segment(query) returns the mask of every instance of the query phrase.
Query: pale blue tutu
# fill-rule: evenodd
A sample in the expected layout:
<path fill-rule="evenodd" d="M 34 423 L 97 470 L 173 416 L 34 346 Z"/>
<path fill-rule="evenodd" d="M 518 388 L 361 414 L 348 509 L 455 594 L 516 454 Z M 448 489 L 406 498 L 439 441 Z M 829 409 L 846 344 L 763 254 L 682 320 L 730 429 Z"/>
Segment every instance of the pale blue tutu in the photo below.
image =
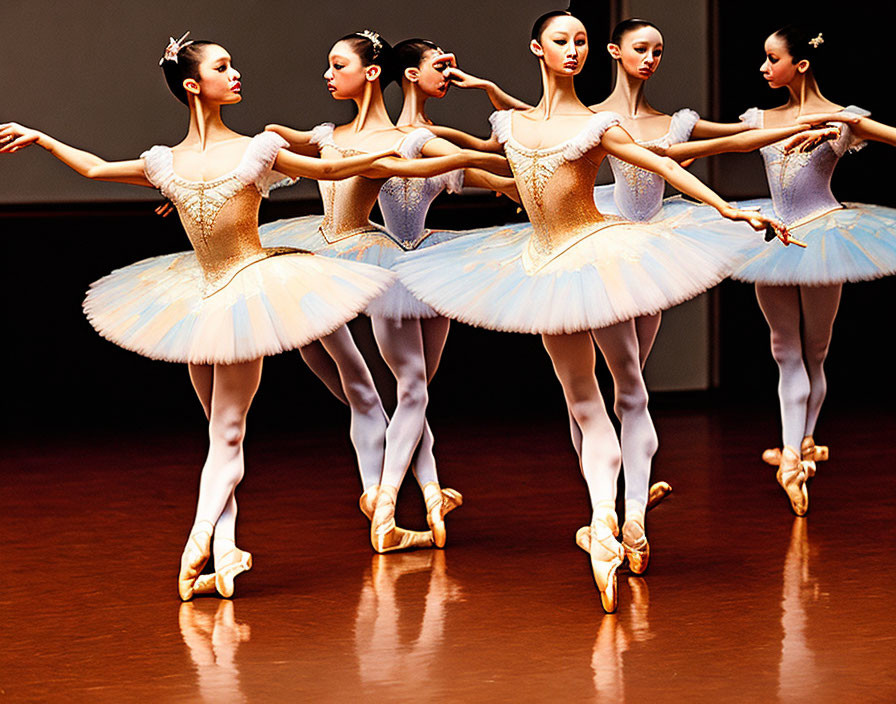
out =
<path fill-rule="evenodd" d="M 758 242 L 748 249 L 746 261 L 731 275 L 733 279 L 767 285 L 794 285 L 817 286 L 871 280 L 896 273 L 896 209 L 859 203 L 844 203 L 843 207 L 789 226 L 794 237 L 807 243 L 806 249 L 796 246 L 780 247 L 774 242 L 768 243 Z M 763 198 L 738 203 L 739 208 L 757 207 L 766 215 L 776 218 L 771 199 Z"/>

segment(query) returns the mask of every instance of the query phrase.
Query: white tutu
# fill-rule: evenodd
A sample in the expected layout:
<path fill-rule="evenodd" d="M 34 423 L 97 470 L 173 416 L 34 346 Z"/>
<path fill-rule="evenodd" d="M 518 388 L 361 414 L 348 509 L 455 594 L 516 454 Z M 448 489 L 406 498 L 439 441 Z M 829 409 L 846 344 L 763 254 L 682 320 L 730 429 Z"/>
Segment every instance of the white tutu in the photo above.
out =
<path fill-rule="evenodd" d="M 202 364 L 232 364 L 303 346 L 348 322 L 395 279 L 392 273 L 379 268 L 351 262 L 342 262 L 292 250 L 266 250 L 262 256 L 237 271 L 229 281 L 210 295 L 205 295 L 206 283 L 200 266 L 193 251 L 154 257 L 117 270 L 92 284 L 83 305 L 88 319 L 100 335 L 125 348 L 154 359 Z"/>
<path fill-rule="evenodd" d="M 330 243 L 319 230 L 324 216 L 312 215 L 271 222 L 260 227 L 260 238 L 265 247 L 292 247 L 309 250 L 324 256 L 360 262 L 392 270 L 396 262 L 406 251 L 388 233 L 383 227 L 373 223 L 369 223 L 369 229 Z M 405 318 L 431 318 L 439 315 L 434 309 L 419 300 L 397 279 L 384 293 L 371 301 L 365 310 L 367 314 L 399 320 Z M 428 231 L 416 246 L 422 249 L 451 240 L 467 233 L 443 230 Z"/>
<path fill-rule="evenodd" d="M 442 314 L 476 326 L 511 332 L 560 334 L 604 327 L 639 316 L 656 313 L 693 297 L 720 282 L 743 259 L 742 250 L 760 235 L 744 224 L 722 220 L 713 208 L 696 207 L 680 199 L 672 199 L 659 222 L 635 223 L 611 217 L 601 229 L 573 241 L 545 265 L 532 272 L 525 265 L 522 257 L 534 229 L 528 223 L 473 231 L 460 238 L 402 257 L 395 269 L 410 291 Z"/>
<path fill-rule="evenodd" d="M 880 206 L 846 202 L 843 207 L 789 226 L 794 237 L 807 243 L 807 248 L 772 246 L 776 243 L 756 243 L 746 251 L 746 261 L 731 276 L 738 280 L 769 285 L 797 285 L 816 286 L 869 280 L 896 273 L 896 209 Z M 738 207 L 759 207 L 763 213 L 775 218 L 771 199 L 757 199 L 740 203 Z"/>

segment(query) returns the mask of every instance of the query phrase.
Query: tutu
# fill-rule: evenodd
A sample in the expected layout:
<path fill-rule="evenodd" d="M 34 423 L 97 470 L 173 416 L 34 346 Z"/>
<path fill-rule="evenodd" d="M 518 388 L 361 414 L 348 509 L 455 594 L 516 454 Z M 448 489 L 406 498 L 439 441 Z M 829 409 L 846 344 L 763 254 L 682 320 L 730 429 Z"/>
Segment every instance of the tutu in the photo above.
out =
<path fill-rule="evenodd" d="M 807 247 L 771 247 L 772 243 L 757 243 L 746 251 L 746 260 L 731 277 L 737 280 L 768 285 L 794 285 L 817 286 L 871 280 L 896 273 L 896 209 L 880 206 L 857 203 L 844 203 L 843 207 L 789 226 L 794 237 L 807 243 Z M 770 199 L 756 199 L 740 203 L 738 207 L 759 207 L 762 212 L 772 217 L 777 217 Z"/>
<path fill-rule="evenodd" d="M 395 279 L 393 274 L 380 268 L 349 262 L 337 262 L 291 248 L 263 249 L 257 237 L 257 217 L 259 200 L 280 177 L 270 167 L 286 141 L 270 132 L 253 137 L 237 169 L 209 182 L 191 182 L 175 175 L 170 148 L 158 146 L 143 154 L 146 176 L 176 207 L 195 250 L 151 258 L 117 270 L 92 284 L 84 302 L 85 315 L 100 335 L 123 347 L 155 359 L 202 364 L 233 364 L 299 347 L 331 332 L 352 318 Z"/>
<path fill-rule="evenodd" d="M 752 228 L 722 220 L 714 209 L 695 207 L 679 198 L 657 222 L 637 223 L 614 217 L 604 219 L 595 211 L 590 190 L 584 195 L 572 186 L 594 178 L 595 165 L 581 157 L 598 144 L 604 131 L 620 121 L 613 113 L 596 113 L 581 134 L 552 148 L 530 150 L 512 139 L 509 111 L 493 114 L 492 123 L 510 161 L 532 223 L 473 231 L 461 238 L 401 258 L 395 270 L 412 293 L 444 315 L 481 327 L 504 331 L 549 334 L 569 333 L 604 327 L 639 316 L 656 313 L 699 294 L 726 277 L 741 259 Z M 547 214 L 548 193 L 557 202 Z"/>
<path fill-rule="evenodd" d="M 767 215 L 781 219 L 797 238 L 807 243 L 806 249 L 796 247 L 774 248 L 756 244 L 748 250 L 746 260 L 733 274 L 734 279 L 768 285 L 793 285 L 818 286 L 868 280 L 896 273 L 896 209 L 858 203 L 840 204 L 831 193 L 830 180 L 834 167 L 845 153 L 862 148 L 865 142 L 855 140 L 848 123 L 842 123 L 840 137 L 806 153 L 784 153 L 779 143 L 760 149 L 764 160 L 772 197 L 744 202 L 739 207 L 757 207 Z M 764 124 L 763 112 L 753 107 L 740 117 L 754 128 Z M 843 115 L 868 115 L 868 111 L 852 106 L 843 111 Z"/>

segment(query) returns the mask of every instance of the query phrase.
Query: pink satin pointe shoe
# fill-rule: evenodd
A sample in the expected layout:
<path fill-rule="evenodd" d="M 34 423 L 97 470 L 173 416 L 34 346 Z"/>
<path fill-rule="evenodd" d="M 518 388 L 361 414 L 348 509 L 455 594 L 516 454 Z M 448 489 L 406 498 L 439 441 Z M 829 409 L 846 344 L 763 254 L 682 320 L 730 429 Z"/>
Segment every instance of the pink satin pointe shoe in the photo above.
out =
<path fill-rule="evenodd" d="M 231 543 L 231 547 L 219 558 L 215 558 L 215 589 L 222 597 L 229 598 L 233 596 L 235 587 L 234 581 L 237 576 L 251 569 L 253 562 L 252 555 L 248 552 L 241 550 Z"/>
<path fill-rule="evenodd" d="M 362 513 L 366 516 L 368 520 L 372 520 L 375 508 L 376 498 L 379 491 L 379 485 L 373 485 L 363 492 L 359 500 L 359 506 Z"/>
<path fill-rule="evenodd" d="M 588 528 L 589 534 L 589 554 L 594 580 L 599 592 L 602 606 L 606 613 L 614 613 L 617 607 L 617 570 L 622 563 L 625 555 L 623 548 L 614 536 L 618 534 L 618 527 L 615 513 L 612 509 L 608 509 L 601 518 L 597 516 Z"/>
<path fill-rule="evenodd" d="M 639 575 L 646 571 L 648 565 L 650 550 L 644 526 L 644 510 L 638 501 L 626 501 L 626 518 L 622 528 L 622 544 L 631 572 Z"/>
<path fill-rule="evenodd" d="M 189 537 L 181 557 L 180 570 L 178 580 L 178 591 L 180 598 L 184 601 L 191 599 L 194 593 L 194 585 L 211 554 L 211 543 L 214 527 L 209 521 L 199 521 L 195 525 Z"/>
<path fill-rule="evenodd" d="M 383 553 L 401 550 L 432 548 L 434 543 L 432 531 L 412 531 L 400 528 L 396 524 L 394 519 L 395 503 L 398 491 L 396 487 L 385 485 L 380 485 L 371 522 L 371 544 L 376 552 Z"/>
<path fill-rule="evenodd" d="M 448 488 L 442 489 L 437 482 L 428 482 L 422 487 L 426 509 L 428 523 L 433 536 L 433 541 L 436 547 L 443 548 L 446 542 L 446 531 L 444 518 L 449 512 L 463 504 L 463 496 L 454 489 Z"/>
<path fill-rule="evenodd" d="M 800 456 L 805 468 L 807 474 L 807 478 L 812 478 L 816 474 L 816 462 L 827 461 L 829 458 L 829 447 L 816 445 L 813 436 L 808 435 L 803 438 L 801 443 Z M 779 466 L 781 462 L 781 448 L 772 448 L 764 451 L 762 455 L 763 461 L 773 466 Z"/>
<path fill-rule="evenodd" d="M 786 446 L 781 453 L 781 462 L 776 473 L 777 481 L 784 490 L 790 501 L 792 509 L 797 516 L 804 516 L 808 509 L 809 498 L 806 485 L 807 473 L 802 461 L 794 448 Z"/>

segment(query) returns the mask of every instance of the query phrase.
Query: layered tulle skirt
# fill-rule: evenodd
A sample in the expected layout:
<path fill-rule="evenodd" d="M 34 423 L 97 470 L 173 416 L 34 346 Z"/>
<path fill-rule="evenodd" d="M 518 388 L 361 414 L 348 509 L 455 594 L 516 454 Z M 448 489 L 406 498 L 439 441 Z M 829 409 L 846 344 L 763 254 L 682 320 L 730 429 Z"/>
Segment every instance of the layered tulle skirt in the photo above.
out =
<path fill-rule="evenodd" d="M 370 222 L 369 229 L 358 231 L 332 242 L 326 239 L 320 230 L 323 217 L 318 214 L 272 222 L 262 226 L 259 233 L 264 246 L 285 246 L 306 249 L 325 256 L 366 263 L 392 271 L 398 259 L 408 251 L 389 235 L 383 227 Z M 433 308 L 422 302 L 409 291 L 400 280 L 396 280 L 388 289 L 370 302 L 366 309 L 367 314 L 399 320 L 405 318 L 431 318 L 439 315 Z M 427 248 L 466 234 L 460 231 L 429 230 L 416 241 L 414 251 Z"/>
<path fill-rule="evenodd" d="M 127 349 L 158 360 L 204 364 L 232 364 L 300 347 L 329 333 L 351 320 L 394 281 L 394 274 L 381 268 L 293 251 L 266 251 L 264 257 L 253 259 L 210 292 L 198 260 L 192 251 L 150 258 L 115 271 L 92 284 L 83 303 L 86 316 L 100 335 Z"/>
<path fill-rule="evenodd" d="M 768 285 L 795 285 L 816 286 L 869 280 L 896 273 L 896 209 L 858 203 L 845 203 L 843 208 L 834 210 L 789 227 L 793 235 L 807 244 L 806 248 L 791 246 L 784 248 L 757 243 L 746 252 L 746 260 L 732 275 L 734 279 Z M 764 214 L 774 217 L 771 199 L 765 198 L 738 203 L 739 207 L 759 207 Z"/>
<path fill-rule="evenodd" d="M 607 326 L 639 316 L 656 313 L 693 297 L 720 282 L 743 260 L 743 250 L 762 236 L 747 225 L 723 220 L 714 209 L 695 205 L 678 198 L 668 200 L 660 220 L 637 224 L 610 216 L 601 228 L 564 244 L 550 260 L 533 269 L 524 255 L 535 232 L 529 223 L 466 232 L 464 237 L 402 256 L 395 269 L 410 291 L 441 314 L 476 326 L 503 331 L 548 334 L 570 333 Z"/>

